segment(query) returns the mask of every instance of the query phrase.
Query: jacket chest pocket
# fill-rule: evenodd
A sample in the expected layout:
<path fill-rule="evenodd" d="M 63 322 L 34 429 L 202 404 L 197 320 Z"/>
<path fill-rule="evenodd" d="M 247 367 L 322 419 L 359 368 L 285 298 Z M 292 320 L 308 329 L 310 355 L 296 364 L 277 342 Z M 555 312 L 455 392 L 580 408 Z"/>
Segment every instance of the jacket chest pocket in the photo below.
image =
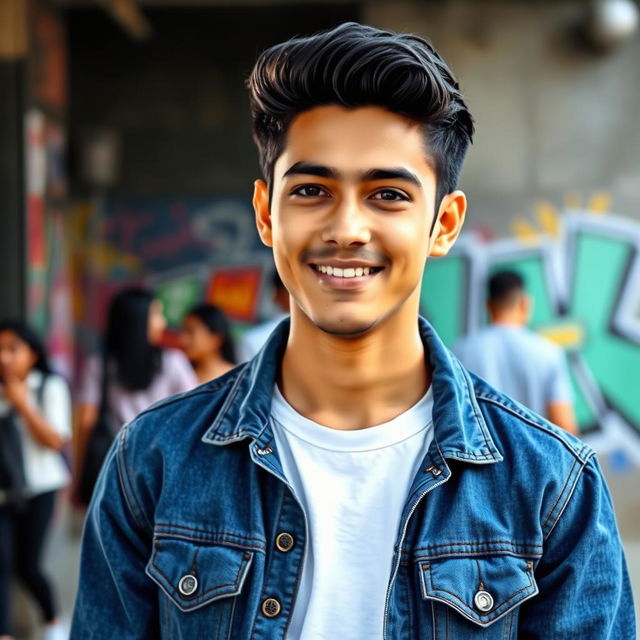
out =
<path fill-rule="evenodd" d="M 162 637 L 172 640 L 207 638 L 214 640 L 225 640 L 231 637 L 234 612 L 238 596 L 241 592 L 253 559 L 253 553 L 238 548 L 177 539 L 157 538 L 154 542 L 154 550 L 145 572 L 160 588 L 160 609 Z"/>
<path fill-rule="evenodd" d="M 456 556 L 419 561 L 418 567 L 423 599 L 432 603 L 434 631 L 433 640 L 515 640 L 517 636 L 518 613 L 520 604 L 539 593 L 533 574 L 533 561 L 513 556 L 461 557 Z"/>

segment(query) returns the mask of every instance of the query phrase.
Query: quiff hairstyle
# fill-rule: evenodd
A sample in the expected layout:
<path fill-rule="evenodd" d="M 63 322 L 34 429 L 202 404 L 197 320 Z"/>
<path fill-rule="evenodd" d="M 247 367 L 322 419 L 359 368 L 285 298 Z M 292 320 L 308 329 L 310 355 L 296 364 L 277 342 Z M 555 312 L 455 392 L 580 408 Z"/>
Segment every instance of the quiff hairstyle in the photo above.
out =
<path fill-rule="evenodd" d="M 424 128 L 426 157 L 432 162 L 437 179 L 437 206 L 444 195 L 456 189 L 463 160 L 474 133 L 473 119 L 464 101 L 457 82 L 446 64 L 430 44 L 417 35 L 395 33 L 351 22 L 342 24 L 331 30 L 306 37 L 297 37 L 269 48 L 260 55 L 247 83 L 249 87 L 254 139 L 258 147 L 260 164 L 266 182 L 271 186 L 274 164 L 283 151 L 288 130 L 294 118 L 303 111 L 325 105 L 338 105 L 350 108 L 378 106 L 422 124 Z"/>

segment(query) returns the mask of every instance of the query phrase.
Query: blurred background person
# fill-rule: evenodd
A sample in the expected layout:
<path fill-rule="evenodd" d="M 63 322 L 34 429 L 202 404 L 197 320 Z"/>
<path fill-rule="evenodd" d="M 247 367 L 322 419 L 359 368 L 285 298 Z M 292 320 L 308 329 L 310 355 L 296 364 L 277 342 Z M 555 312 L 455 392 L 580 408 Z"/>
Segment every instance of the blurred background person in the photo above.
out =
<path fill-rule="evenodd" d="M 511 397 L 571 433 L 577 432 L 573 406 L 573 399 L 566 359 L 562 349 L 527 328 L 531 309 L 531 301 L 525 290 L 524 280 L 517 272 L 502 271 L 494 274 L 489 280 L 487 306 L 490 324 L 463 339 L 454 346 L 453 351 L 467 368 L 485 379 L 491 384 Z"/>
<path fill-rule="evenodd" d="M 180 344 L 195 372 L 199 383 L 204 383 L 225 373 L 235 366 L 235 348 L 230 332 L 230 325 L 223 311 L 214 305 L 204 304 L 195 307 L 186 314 L 183 321 L 180 336 Z"/>
<path fill-rule="evenodd" d="M 186 357 L 180 350 L 160 347 L 166 324 L 161 302 L 155 299 L 152 292 L 141 288 L 130 288 L 122 291 L 113 298 L 109 309 L 103 355 L 93 355 L 87 362 L 79 397 L 79 413 L 78 471 L 82 463 L 85 443 L 97 420 L 102 401 L 103 375 L 107 372 L 104 387 L 106 393 L 105 408 L 115 433 L 124 424 L 155 402 L 174 394 L 186 391 L 197 385 L 197 379 Z"/>
<path fill-rule="evenodd" d="M 240 341 L 238 347 L 239 362 L 244 362 L 249 360 L 255 356 L 262 347 L 274 329 L 289 313 L 290 305 L 289 294 L 281 280 L 276 270 L 274 269 L 272 278 L 273 296 L 272 300 L 278 311 L 273 318 L 246 331 Z"/>
<path fill-rule="evenodd" d="M 15 574 L 38 605 L 45 625 L 44 640 L 62 640 L 68 638 L 66 624 L 58 618 L 51 584 L 41 568 L 43 547 L 52 521 L 57 491 L 69 484 L 70 475 L 61 453 L 71 436 L 71 397 L 65 380 L 51 371 L 42 343 L 33 330 L 22 322 L 0 321 L 0 427 L 4 432 L 1 441 L 6 450 L 2 452 L 3 462 L 13 463 L 11 487 L 4 482 L 0 494 L 0 640 L 11 639 L 11 602 L 12 578 Z M 18 434 L 16 451 L 7 451 L 6 431 L 12 429 Z"/>

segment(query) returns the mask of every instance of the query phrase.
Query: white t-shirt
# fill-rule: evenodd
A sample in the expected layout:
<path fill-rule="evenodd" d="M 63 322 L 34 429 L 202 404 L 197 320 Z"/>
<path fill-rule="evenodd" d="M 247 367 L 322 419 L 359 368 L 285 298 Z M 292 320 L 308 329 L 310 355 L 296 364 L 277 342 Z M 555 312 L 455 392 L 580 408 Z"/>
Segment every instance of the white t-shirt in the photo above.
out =
<path fill-rule="evenodd" d="M 35 495 L 59 489 L 69 484 L 70 475 L 60 452 L 44 446 L 36 441 L 22 418 L 18 415 L 17 421 L 21 431 L 26 488 L 28 494 Z M 48 374 L 44 383 L 41 404 L 38 404 L 38 391 L 42 383 L 42 372 L 33 369 L 26 378 L 29 402 L 36 407 L 47 421 L 64 440 L 72 438 L 71 398 L 67 384 L 61 376 L 54 374 Z M 4 415 L 13 408 L 0 392 L 0 415 Z"/>
<path fill-rule="evenodd" d="M 401 516 L 410 487 L 433 438 L 431 390 L 412 408 L 387 423 L 355 431 L 342 431 L 320 425 L 297 413 L 286 401 L 276 386 L 271 409 L 275 441 L 284 472 L 307 516 L 309 542 L 304 560 L 301 584 L 287 635 L 288 640 L 326 640 L 333 637 L 342 640 L 382 639 L 386 594 L 391 572 L 394 546 L 397 540 Z"/>

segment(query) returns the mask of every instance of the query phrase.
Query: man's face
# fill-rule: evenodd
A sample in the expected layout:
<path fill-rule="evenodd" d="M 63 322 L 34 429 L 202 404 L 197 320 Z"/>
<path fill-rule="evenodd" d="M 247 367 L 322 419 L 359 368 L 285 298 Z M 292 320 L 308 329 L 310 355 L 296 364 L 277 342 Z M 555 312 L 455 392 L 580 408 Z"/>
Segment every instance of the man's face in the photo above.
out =
<path fill-rule="evenodd" d="M 269 207 L 267 186 L 260 180 L 253 199 L 262 240 L 273 249 L 277 270 L 295 302 L 292 314 L 298 314 L 298 307 L 310 321 L 325 332 L 346 337 L 361 335 L 410 304 L 416 314 L 424 262 L 435 246 L 429 236 L 434 214 L 436 175 L 426 155 L 422 126 L 378 107 L 348 109 L 338 106 L 323 106 L 302 113 L 291 123 L 284 151 L 274 165 L 271 203 Z M 441 227 L 436 225 L 434 237 Z"/>

